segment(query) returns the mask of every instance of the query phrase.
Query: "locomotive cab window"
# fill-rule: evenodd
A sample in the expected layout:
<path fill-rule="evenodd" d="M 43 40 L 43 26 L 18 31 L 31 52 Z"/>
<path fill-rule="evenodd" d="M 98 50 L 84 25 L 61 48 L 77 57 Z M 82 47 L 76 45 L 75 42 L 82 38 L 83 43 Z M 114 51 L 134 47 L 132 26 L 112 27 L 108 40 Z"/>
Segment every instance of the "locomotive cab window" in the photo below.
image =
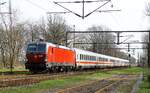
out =
<path fill-rule="evenodd" d="M 27 52 L 45 52 L 46 50 L 46 44 L 29 44 L 27 48 Z"/>
<path fill-rule="evenodd" d="M 46 48 L 46 44 L 38 44 L 37 47 L 37 51 L 40 52 L 45 52 Z"/>
<path fill-rule="evenodd" d="M 27 52 L 32 52 L 36 51 L 36 44 L 29 44 L 27 47 Z"/>

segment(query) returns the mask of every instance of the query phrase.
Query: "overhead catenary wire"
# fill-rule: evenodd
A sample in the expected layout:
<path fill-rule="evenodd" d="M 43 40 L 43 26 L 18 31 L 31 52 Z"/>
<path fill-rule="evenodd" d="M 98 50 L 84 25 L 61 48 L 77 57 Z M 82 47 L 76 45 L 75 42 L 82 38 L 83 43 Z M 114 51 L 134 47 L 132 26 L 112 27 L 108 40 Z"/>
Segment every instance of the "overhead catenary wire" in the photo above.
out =
<path fill-rule="evenodd" d="M 67 12 L 60 12 L 60 13 L 68 13 L 69 12 L 75 14 L 76 16 L 81 17 L 83 20 L 85 17 L 87 17 L 98 10 L 98 9 L 100 9 L 101 7 L 105 6 L 107 3 L 111 2 L 111 0 L 97 0 L 97 1 L 85 1 L 85 0 L 82 0 L 82 1 L 72 1 L 72 2 L 56 2 L 54 1 L 54 4 L 55 4 L 65 9 L 65 10 L 67 10 Z M 61 3 L 82 3 L 82 5 L 83 7 L 82 7 L 82 15 L 79 14 L 74 12 L 75 12 L 69 9 L 70 9 L 62 5 L 61 5 Z M 84 11 L 85 9 L 84 9 L 84 5 L 85 3 L 92 3 L 92 2 L 104 2 L 102 5 L 99 6 L 98 8 L 95 9 L 87 14 L 86 15 L 84 15 Z M 57 13 L 59 13 L 58 11 Z M 105 1 L 105 2 L 104 1 Z M 50 12 L 49 13 L 50 13 Z"/>
<path fill-rule="evenodd" d="M 112 18 L 118 26 L 119 27 L 121 27 L 121 29 L 125 29 L 120 25 L 120 20 L 119 22 L 117 18 L 116 17 L 115 15 L 114 17 L 114 15 L 110 13 L 110 14 Z"/>
<path fill-rule="evenodd" d="M 24 0 L 27 2 L 38 8 L 42 10 L 46 11 L 48 10 L 35 3 L 29 0 Z"/>
<path fill-rule="evenodd" d="M 56 2 L 59 3 L 84 3 L 82 2 L 88 3 L 99 2 L 108 1 L 110 0 L 97 0 L 95 1 L 74 1 L 62 2 Z"/>
<path fill-rule="evenodd" d="M 67 8 L 56 2 L 53 2 L 56 4 L 65 9 L 71 13 L 72 13 L 79 17 L 83 17 L 82 16 L 74 12 Z"/>

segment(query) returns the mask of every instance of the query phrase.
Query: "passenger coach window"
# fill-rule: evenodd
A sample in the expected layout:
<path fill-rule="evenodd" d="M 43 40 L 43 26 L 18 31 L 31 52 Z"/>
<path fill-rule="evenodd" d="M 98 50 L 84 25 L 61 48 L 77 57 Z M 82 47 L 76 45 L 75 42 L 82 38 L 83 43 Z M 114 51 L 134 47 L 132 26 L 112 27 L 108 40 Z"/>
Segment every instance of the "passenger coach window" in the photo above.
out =
<path fill-rule="evenodd" d="M 105 58 L 102 60 L 107 61 L 107 59 Z"/>
<path fill-rule="evenodd" d="M 88 55 L 88 60 L 90 60 L 90 57 Z"/>
<path fill-rule="evenodd" d="M 96 61 L 96 57 L 94 55 L 94 61 Z"/>
<path fill-rule="evenodd" d="M 103 61 L 101 57 L 100 58 L 99 56 L 98 61 Z"/>
<path fill-rule="evenodd" d="M 82 55 L 82 60 L 84 60 L 84 55 Z"/>
<path fill-rule="evenodd" d="M 82 57 L 80 53 L 80 61 Z"/>
<path fill-rule="evenodd" d="M 88 60 L 87 54 L 86 56 L 86 60 Z"/>
<path fill-rule="evenodd" d="M 84 57 L 81 53 L 81 61 L 82 59 L 83 61 Z"/>

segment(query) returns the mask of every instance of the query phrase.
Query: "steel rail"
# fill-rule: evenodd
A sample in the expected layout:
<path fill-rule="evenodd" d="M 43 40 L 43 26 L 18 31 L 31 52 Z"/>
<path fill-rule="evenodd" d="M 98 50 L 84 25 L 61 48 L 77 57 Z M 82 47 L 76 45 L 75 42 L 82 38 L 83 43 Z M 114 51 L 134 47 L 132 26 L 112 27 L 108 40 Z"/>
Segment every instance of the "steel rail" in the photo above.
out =
<path fill-rule="evenodd" d="M 98 70 L 95 70 L 93 71 L 84 71 L 80 72 L 80 71 L 75 72 L 63 73 L 58 74 L 58 73 L 56 74 L 55 72 L 53 75 L 45 74 L 47 75 L 43 74 L 29 75 L 30 76 L 26 75 L 28 76 L 24 76 L 13 78 L 9 79 L 11 78 L 6 78 L 0 79 L 0 89 L 5 87 L 20 86 L 29 85 L 37 83 L 44 80 L 53 80 L 55 79 L 67 77 L 77 75 L 85 74 L 89 74 L 96 73 L 94 72 Z M 99 70 L 100 71 L 107 71 L 105 70 Z M 111 69 L 106 70 L 108 71 Z M 27 82 L 24 82 L 25 81 Z"/>

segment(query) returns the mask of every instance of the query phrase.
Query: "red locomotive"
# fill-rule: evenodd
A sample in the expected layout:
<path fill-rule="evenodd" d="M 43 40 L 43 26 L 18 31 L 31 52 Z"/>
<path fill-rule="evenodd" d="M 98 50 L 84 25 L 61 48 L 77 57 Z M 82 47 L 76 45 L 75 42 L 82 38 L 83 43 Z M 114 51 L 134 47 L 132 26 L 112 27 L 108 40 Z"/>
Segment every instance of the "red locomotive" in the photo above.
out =
<path fill-rule="evenodd" d="M 36 72 L 46 70 L 56 71 L 69 70 L 85 68 L 92 68 L 111 67 L 123 66 L 127 66 L 129 65 L 129 61 L 127 60 L 118 58 L 105 55 L 92 52 L 79 49 L 74 48 L 70 48 L 53 44 L 52 43 L 44 42 L 38 42 L 36 43 L 32 43 L 28 44 L 26 54 L 27 61 L 25 64 L 26 69 L 28 69 L 32 72 Z"/>

